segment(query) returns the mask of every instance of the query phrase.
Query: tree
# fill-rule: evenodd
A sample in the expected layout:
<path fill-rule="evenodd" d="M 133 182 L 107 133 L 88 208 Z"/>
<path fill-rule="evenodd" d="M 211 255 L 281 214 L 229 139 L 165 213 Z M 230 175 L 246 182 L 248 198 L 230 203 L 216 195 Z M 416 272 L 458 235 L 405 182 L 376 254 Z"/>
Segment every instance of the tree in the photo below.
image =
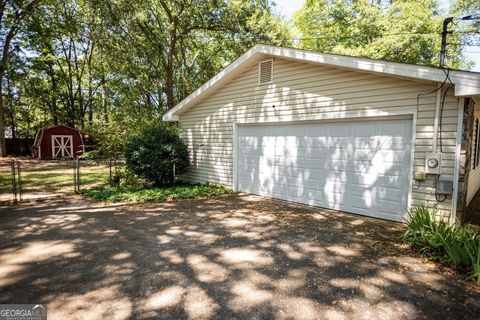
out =
<path fill-rule="evenodd" d="M 105 77 L 101 78 L 96 67 L 98 56 L 97 48 L 100 44 L 97 35 L 98 30 L 96 17 L 89 7 L 89 3 L 81 0 L 71 0 L 62 2 L 48 7 L 44 7 L 35 18 L 34 22 L 31 27 L 31 45 L 38 55 L 31 60 L 38 68 L 39 73 L 45 75 L 49 80 L 49 84 L 53 92 L 52 96 L 48 103 L 52 118 L 54 123 L 58 123 L 60 118 L 67 124 L 71 126 L 79 126 L 85 128 L 86 114 L 91 125 L 95 100 L 99 89 L 106 81 Z"/>
<path fill-rule="evenodd" d="M 1 48 L 0 73 L 0 157 L 6 157 L 5 132 L 4 95 L 3 93 L 4 77 L 8 67 L 11 45 L 14 38 L 21 29 L 25 20 L 39 7 L 43 0 L 34 0 L 26 1 L 18 0 L 16 1 L 0 0 L 0 36 L 3 44 Z"/>
<path fill-rule="evenodd" d="M 237 56 L 258 41 L 269 43 L 285 43 L 286 30 L 272 13 L 270 1 L 221 1 L 203 0 L 199 1 L 187 0 L 166 1 L 160 0 L 141 0 L 134 3 L 127 1 L 106 4 L 100 0 L 98 4 L 101 11 L 108 12 L 110 27 L 121 43 L 129 43 L 129 50 L 135 52 L 135 62 L 144 62 L 147 67 L 143 75 L 151 83 L 156 84 L 155 92 L 147 92 L 148 102 L 154 101 L 159 114 L 171 108 L 188 93 L 223 67 L 226 61 L 231 61 L 232 55 Z"/>
<path fill-rule="evenodd" d="M 357 0 L 308 0 L 294 18 L 294 22 L 301 34 L 302 38 L 299 45 L 304 48 L 340 54 L 359 56 L 409 63 L 432 65 L 438 65 L 441 26 L 443 18 L 439 13 L 436 0 L 426 0 L 406 1 L 396 0 L 388 2 L 383 1 Z M 454 67 L 464 66 L 462 56 L 457 52 L 450 55 L 449 66 Z"/>
<path fill-rule="evenodd" d="M 169 1 L 157 0 L 119 1 L 77 0 L 53 1 L 43 0 L 23 23 L 17 34 L 17 44 L 22 48 L 10 52 L 10 60 L 15 62 L 7 72 L 2 85 L 8 97 L 5 108 L 7 117 L 2 124 L 8 125 L 15 134 L 22 136 L 47 125 L 62 123 L 83 128 L 100 137 L 105 135 L 101 128 L 116 130 L 135 128 L 142 123 L 161 120 L 161 115 L 257 42 L 282 45 L 287 43 L 289 32 L 283 21 L 275 15 L 273 3 L 269 0 L 224 1 L 220 0 L 179 0 Z"/>
<path fill-rule="evenodd" d="M 467 46 L 472 46 L 476 47 L 480 46 L 480 15 L 480 1 L 474 0 L 455 0 L 450 9 L 450 16 L 457 18 L 473 15 L 477 17 L 470 20 L 455 21 L 454 28 L 458 35 L 457 40 L 453 43 L 448 39 L 450 44 L 447 47 L 447 57 L 451 54 L 452 50 L 457 51 L 463 50 Z"/>

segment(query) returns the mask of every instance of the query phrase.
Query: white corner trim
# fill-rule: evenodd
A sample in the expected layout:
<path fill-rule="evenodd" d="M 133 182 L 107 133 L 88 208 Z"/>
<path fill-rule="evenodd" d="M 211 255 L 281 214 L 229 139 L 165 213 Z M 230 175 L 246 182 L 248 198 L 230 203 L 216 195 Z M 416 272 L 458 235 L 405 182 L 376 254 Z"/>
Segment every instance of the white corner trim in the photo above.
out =
<path fill-rule="evenodd" d="M 166 113 L 161 117 L 165 121 L 178 121 L 178 116 L 203 99 L 220 87 L 248 68 L 255 62 L 261 61 L 262 59 L 275 57 L 297 61 L 323 65 L 339 68 L 379 74 L 430 82 L 443 83 L 446 77 L 445 71 L 439 68 L 417 65 L 393 62 L 357 57 L 345 56 L 288 48 L 264 45 L 255 45 L 244 54 L 238 58 Z M 454 70 L 450 70 L 448 74 L 455 87 L 455 97 L 465 96 L 480 95 L 480 73 Z"/>
<path fill-rule="evenodd" d="M 409 187 L 407 203 L 407 207 L 409 210 L 412 206 L 413 200 L 413 192 L 414 172 L 415 156 L 416 142 L 417 120 L 418 115 L 417 110 L 415 110 L 411 113 L 413 118 L 412 121 L 412 131 L 411 154 L 410 164 L 409 181 Z M 403 217 L 405 222 L 408 217 L 408 212 L 406 212 Z"/>
<path fill-rule="evenodd" d="M 453 223 L 456 219 L 456 213 L 458 198 L 459 175 L 460 171 L 461 149 L 462 138 L 463 128 L 463 124 L 464 104 L 465 100 L 463 97 L 458 99 L 458 108 L 457 131 L 456 138 L 455 161 L 454 168 L 453 185 L 452 206 L 451 210 L 450 221 Z"/>
<path fill-rule="evenodd" d="M 232 163 L 233 167 L 232 174 L 233 172 L 232 183 L 232 190 L 235 192 L 239 191 L 238 190 L 237 182 L 238 180 L 238 170 L 237 166 L 238 150 L 238 125 L 235 121 L 233 124 L 233 154 L 232 152 L 233 159 Z"/>

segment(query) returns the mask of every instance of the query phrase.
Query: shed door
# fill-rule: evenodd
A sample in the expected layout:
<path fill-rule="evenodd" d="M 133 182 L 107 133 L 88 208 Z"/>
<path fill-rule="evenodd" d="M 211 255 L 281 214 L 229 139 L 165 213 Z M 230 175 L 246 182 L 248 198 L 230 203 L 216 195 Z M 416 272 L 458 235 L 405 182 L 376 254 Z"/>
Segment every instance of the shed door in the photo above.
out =
<path fill-rule="evenodd" d="M 410 184 L 412 138 L 412 120 L 378 120 L 376 121 L 334 122 L 319 124 L 297 124 L 239 127 L 237 161 L 237 187 L 240 191 L 282 199 L 401 222 L 407 210 Z"/>
<path fill-rule="evenodd" d="M 52 140 L 52 157 L 53 159 L 64 158 L 73 158 L 73 139 L 72 135 L 53 135 L 51 136 Z"/>

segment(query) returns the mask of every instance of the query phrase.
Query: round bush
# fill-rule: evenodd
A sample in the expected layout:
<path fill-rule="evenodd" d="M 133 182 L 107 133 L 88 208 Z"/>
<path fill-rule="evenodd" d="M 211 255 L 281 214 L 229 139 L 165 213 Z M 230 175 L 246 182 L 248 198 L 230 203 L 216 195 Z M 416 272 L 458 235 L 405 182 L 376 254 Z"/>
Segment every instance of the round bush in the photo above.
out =
<path fill-rule="evenodd" d="M 154 183 L 155 186 L 165 186 L 172 185 L 174 181 L 173 165 L 175 164 L 175 168 L 176 172 L 183 172 L 188 166 L 188 151 L 187 147 L 180 137 L 177 129 L 159 122 L 158 124 L 148 126 L 140 130 L 140 132 L 132 137 L 127 143 L 125 151 L 126 165 L 130 169 L 137 175 L 144 178 L 149 181 Z"/>

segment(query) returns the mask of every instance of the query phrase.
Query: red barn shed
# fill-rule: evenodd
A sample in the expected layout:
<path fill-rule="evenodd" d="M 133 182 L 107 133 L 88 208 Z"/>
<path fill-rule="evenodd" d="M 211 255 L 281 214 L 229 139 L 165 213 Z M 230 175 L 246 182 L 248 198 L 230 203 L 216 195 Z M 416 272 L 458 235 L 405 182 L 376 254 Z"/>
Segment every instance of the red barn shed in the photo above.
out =
<path fill-rule="evenodd" d="M 73 158 L 81 155 L 84 151 L 84 145 L 82 136 L 79 130 L 63 125 L 55 125 L 39 130 L 36 135 L 32 149 L 33 157 L 41 159 L 52 159 Z"/>

